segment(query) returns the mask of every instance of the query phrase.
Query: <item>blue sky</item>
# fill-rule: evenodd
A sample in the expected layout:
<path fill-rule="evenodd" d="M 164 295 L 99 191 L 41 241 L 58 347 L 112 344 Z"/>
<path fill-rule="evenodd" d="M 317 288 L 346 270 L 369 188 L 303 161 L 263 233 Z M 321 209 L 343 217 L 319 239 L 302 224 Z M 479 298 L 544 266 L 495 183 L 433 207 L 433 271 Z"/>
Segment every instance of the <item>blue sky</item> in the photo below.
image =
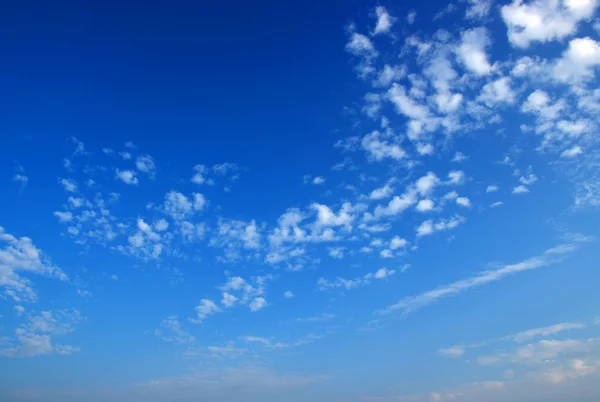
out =
<path fill-rule="evenodd" d="M 2 89 L 0 235 L 0 399 L 7 401 L 281 401 L 539 401 L 596 401 L 600 371 L 599 215 L 600 197 L 599 109 L 600 23 L 597 0 L 463 1 L 419 3 L 346 1 L 264 2 L 177 3 L 147 2 L 19 2 L 6 6 L 0 18 L 4 57 L 0 67 Z"/>

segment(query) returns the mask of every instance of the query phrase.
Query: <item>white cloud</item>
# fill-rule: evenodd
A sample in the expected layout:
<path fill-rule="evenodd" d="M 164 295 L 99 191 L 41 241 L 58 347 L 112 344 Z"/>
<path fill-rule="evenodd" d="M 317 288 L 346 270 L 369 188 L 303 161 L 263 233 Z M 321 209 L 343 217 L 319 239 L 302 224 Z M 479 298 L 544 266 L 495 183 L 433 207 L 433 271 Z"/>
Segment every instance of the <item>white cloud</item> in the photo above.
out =
<path fill-rule="evenodd" d="M 329 248 L 329 256 L 336 259 L 342 259 L 344 256 L 344 247 L 332 247 L 334 248 Z"/>
<path fill-rule="evenodd" d="M 292 292 L 288 290 L 289 291 L 285 291 L 283 295 L 285 297 L 283 298 L 290 299 L 294 297 L 294 296 L 293 292 Z"/>
<path fill-rule="evenodd" d="M 456 358 L 461 357 L 465 354 L 465 349 L 462 347 L 458 346 L 454 346 L 454 347 L 438 349 L 438 353 L 441 355 L 448 357 Z"/>
<path fill-rule="evenodd" d="M 578 323 L 561 323 L 550 326 L 532 329 L 526 331 L 520 332 L 510 337 L 515 341 L 519 343 L 526 342 L 538 337 L 545 337 L 559 333 L 565 331 L 576 329 L 581 329 L 585 327 L 585 325 Z"/>
<path fill-rule="evenodd" d="M 4 289 L 4 294 L 17 302 L 36 302 L 37 296 L 33 289 L 29 276 L 35 274 L 58 279 L 62 281 L 67 281 L 69 277 L 58 268 L 53 266 L 49 260 L 42 251 L 35 247 L 30 238 L 24 237 L 18 238 L 5 232 L 4 228 L 0 226 L 0 244 L 5 243 L 4 248 L 0 249 L 0 289 Z M 22 276 L 18 273 L 26 273 L 26 276 Z"/>
<path fill-rule="evenodd" d="M 573 158 L 583 153 L 583 149 L 579 146 L 574 146 L 562 152 L 561 157 L 566 158 Z"/>
<path fill-rule="evenodd" d="M 447 219 L 441 219 L 435 222 L 430 219 L 423 222 L 416 228 L 416 233 L 417 237 L 421 237 L 431 235 L 435 232 L 441 231 L 450 230 L 455 228 L 466 220 L 461 216 L 457 215 Z"/>
<path fill-rule="evenodd" d="M 74 326 L 82 320 L 81 316 L 78 310 L 61 310 L 56 312 L 48 311 L 43 311 L 38 315 L 28 315 L 26 323 L 15 330 L 15 337 L 9 341 L 9 348 L 0 349 L 0 356 L 25 358 L 42 355 L 55 354 L 60 354 L 67 355 L 79 351 L 79 348 L 68 345 L 63 345 L 53 344 L 53 337 L 58 336 L 65 335 L 74 331 Z"/>
<path fill-rule="evenodd" d="M 57 218 L 58 216 L 59 221 L 63 223 L 67 222 L 71 222 L 73 218 L 73 214 L 70 212 L 55 211 L 54 214 Z"/>
<path fill-rule="evenodd" d="M 510 5 L 506 5 L 501 8 L 502 17 L 508 29 L 508 39 L 515 47 L 526 48 L 533 42 L 545 42 L 563 39 L 575 33 L 579 22 L 591 18 L 594 14 L 597 4 L 597 0 L 535 0 L 527 2 L 520 0 L 514 0 Z"/>
<path fill-rule="evenodd" d="M 239 299 L 235 296 L 226 292 L 223 292 L 221 303 L 222 304 L 227 308 L 233 307 L 238 300 Z"/>
<path fill-rule="evenodd" d="M 406 152 L 398 145 L 387 141 L 385 137 L 377 131 L 374 131 L 364 136 L 361 142 L 361 146 L 372 160 L 379 161 L 389 158 L 391 159 L 400 160 L 406 157 Z"/>
<path fill-rule="evenodd" d="M 407 190 L 402 196 L 394 196 L 387 206 L 383 206 L 379 205 L 375 208 L 374 213 L 375 217 L 391 216 L 396 215 L 402 212 L 410 207 L 416 203 L 416 196 L 415 192 L 411 190 Z"/>
<path fill-rule="evenodd" d="M 416 181 L 415 185 L 416 189 L 421 196 L 426 196 L 430 194 L 440 182 L 439 178 L 433 172 L 429 172 L 424 176 L 423 176 Z"/>
<path fill-rule="evenodd" d="M 383 68 L 379 73 L 377 77 L 373 82 L 373 86 L 383 88 L 387 88 L 394 82 L 398 81 L 406 76 L 407 71 L 405 66 L 390 66 L 389 64 L 385 64 Z"/>
<path fill-rule="evenodd" d="M 137 185 L 138 183 L 137 173 L 131 170 L 124 170 L 122 171 L 118 169 L 116 171 L 116 178 L 117 178 L 125 183 L 129 185 Z"/>
<path fill-rule="evenodd" d="M 529 191 L 529 189 L 524 185 L 520 185 L 515 187 L 514 186 L 512 193 L 515 194 L 521 194 L 528 193 Z"/>
<path fill-rule="evenodd" d="M 374 35 L 389 33 L 391 28 L 394 23 L 396 19 L 389 14 L 386 9 L 382 6 L 378 6 L 375 10 L 376 18 L 377 16 L 377 22 L 373 34 Z"/>
<path fill-rule="evenodd" d="M 176 191 L 172 190 L 165 195 L 164 209 L 165 213 L 177 221 L 183 220 L 191 216 L 197 211 L 201 211 L 206 205 L 206 200 L 202 194 L 194 193 L 193 196 L 193 200 L 188 199 L 185 195 Z"/>
<path fill-rule="evenodd" d="M 415 22 L 417 15 L 417 13 L 413 10 L 412 10 L 407 14 L 406 19 L 407 23 L 410 25 L 411 25 Z"/>
<path fill-rule="evenodd" d="M 429 144 L 417 143 L 416 146 L 417 152 L 421 155 L 433 155 L 434 153 L 434 149 L 433 145 Z"/>
<path fill-rule="evenodd" d="M 264 298 L 260 297 L 256 297 L 258 298 L 253 299 L 251 303 L 249 305 L 250 310 L 253 312 L 259 311 L 260 310 L 267 306 L 267 302 Z"/>
<path fill-rule="evenodd" d="M 353 32 L 350 39 L 346 46 L 346 50 L 353 55 L 359 57 L 363 57 L 367 59 L 370 59 L 378 56 L 378 53 L 374 47 L 370 39 L 366 36 L 359 33 Z"/>
<path fill-rule="evenodd" d="M 433 210 L 435 205 L 434 202 L 430 199 L 422 199 L 424 200 L 420 200 L 415 208 L 417 211 L 422 212 L 429 212 Z"/>
<path fill-rule="evenodd" d="M 316 225 L 319 227 L 330 227 L 343 226 L 350 227 L 351 224 L 355 217 L 352 212 L 353 208 L 349 202 L 344 202 L 337 215 L 326 205 L 315 203 L 311 205 L 311 208 L 317 211 L 317 218 Z"/>
<path fill-rule="evenodd" d="M 568 48 L 563 54 L 560 59 L 557 60 L 552 69 L 553 77 L 557 80 L 563 82 L 577 82 L 583 80 L 593 80 L 595 77 L 595 70 L 600 64 L 600 44 L 588 36 L 583 38 L 577 38 L 570 41 Z"/>
<path fill-rule="evenodd" d="M 161 329 L 155 330 L 154 335 L 166 342 L 173 343 L 179 345 L 193 344 L 195 342 L 195 338 L 183 329 L 180 322 L 176 316 L 170 316 L 162 320 L 161 325 Z"/>
<path fill-rule="evenodd" d="M 516 96 L 511 87 L 511 79 L 507 77 L 502 77 L 485 85 L 482 89 L 481 93 L 477 99 L 491 108 L 497 105 L 504 104 L 511 104 L 515 102 Z"/>
<path fill-rule="evenodd" d="M 415 120 L 423 120 L 430 117 L 430 111 L 426 106 L 418 103 L 409 97 L 406 93 L 405 87 L 394 83 L 388 91 L 388 96 L 390 100 L 396 107 L 397 112 Z"/>
<path fill-rule="evenodd" d="M 521 182 L 519 183 L 526 185 L 530 185 L 536 182 L 538 179 L 536 175 L 532 173 L 530 173 L 525 176 L 520 177 L 519 181 Z"/>
<path fill-rule="evenodd" d="M 390 197 L 393 193 L 393 189 L 388 185 L 387 184 L 382 187 L 378 188 L 374 190 L 370 193 L 369 198 L 372 200 L 377 200 L 386 198 Z"/>
<path fill-rule="evenodd" d="M 76 192 L 78 188 L 77 184 L 71 179 L 61 179 L 60 183 L 61 183 L 65 190 L 65 191 L 70 192 Z"/>
<path fill-rule="evenodd" d="M 197 318 L 192 320 L 191 322 L 200 323 L 206 318 L 211 315 L 213 315 L 222 311 L 213 301 L 206 299 L 202 299 L 199 305 L 194 308 L 197 314 Z"/>
<path fill-rule="evenodd" d="M 544 267 L 559 261 L 568 254 L 577 250 L 577 246 L 570 244 L 564 244 L 547 250 L 542 254 L 514 264 L 509 264 L 495 270 L 490 270 L 482 272 L 468 278 L 457 281 L 420 294 L 416 296 L 408 297 L 388 307 L 384 310 L 380 311 L 380 314 L 387 314 L 398 311 L 407 314 L 445 298 L 457 295 L 473 288 L 475 288 L 500 280 L 507 276 Z"/>
<path fill-rule="evenodd" d="M 496 201 L 498 202 L 495 202 L 491 204 L 490 203 L 490 207 L 495 208 L 503 205 L 504 203 L 500 201 Z"/>
<path fill-rule="evenodd" d="M 156 231 L 161 232 L 167 230 L 169 226 L 169 223 L 164 219 L 159 219 L 154 225 Z"/>
<path fill-rule="evenodd" d="M 196 164 L 193 169 L 196 173 L 192 176 L 191 181 L 196 184 L 204 184 L 207 180 L 205 176 L 208 170 L 205 165 L 200 164 Z"/>
<path fill-rule="evenodd" d="M 490 12 L 492 5 L 492 0 L 468 0 L 469 5 L 466 11 L 466 17 L 470 19 L 480 19 L 488 16 Z"/>
<path fill-rule="evenodd" d="M 391 270 L 385 267 L 382 268 L 376 271 L 374 275 L 375 279 L 384 279 L 394 275 L 396 271 L 395 270 Z"/>
<path fill-rule="evenodd" d="M 155 164 L 153 158 L 149 155 L 140 155 L 136 160 L 136 168 L 140 171 L 145 173 L 154 174 L 156 169 Z"/>
<path fill-rule="evenodd" d="M 132 157 L 131 153 L 127 152 L 119 152 L 119 155 L 125 160 L 130 160 Z"/>
<path fill-rule="evenodd" d="M 465 175 L 463 171 L 452 171 L 448 173 L 449 183 L 450 184 L 456 185 L 460 185 L 464 183 L 465 181 Z"/>
<path fill-rule="evenodd" d="M 482 27 L 468 30 L 462 33 L 460 43 L 456 50 L 459 59 L 469 71 L 478 76 L 484 76 L 488 75 L 493 71 L 493 67 L 489 62 L 486 50 L 491 43 L 487 30 Z"/>
<path fill-rule="evenodd" d="M 396 237 L 392 238 L 389 245 L 390 249 L 395 250 L 397 249 L 406 247 L 408 243 L 408 241 L 398 236 L 394 236 Z"/>
<path fill-rule="evenodd" d="M 333 281 L 329 281 L 323 278 L 319 278 L 317 282 L 317 289 L 321 291 L 342 288 L 346 290 L 352 290 L 370 284 L 373 279 L 380 280 L 389 278 L 397 272 L 394 270 L 390 270 L 384 267 L 373 273 L 368 273 L 361 277 L 353 279 L 346 279 L 338 277 Z"/>
<path fill-rule="evenodd" d="M 471 204 L 470 200 L 466 197 L 457 197 L 456 200 L 457 205 L 468 208 L 470 208 Z"/>
<path fill-rule="evenodd" d="M 451 161 L 452 162 L 460 163 L 468 159 L 468 157 L 464 154 L 461 152 L 459 152 L 457 151 Z"/>
<path fill-rule="evenodd" d="M 486 189 L 486 193 L 490 193 L 497 192 L 499 189 L 499 187 L 495 185 L 488 185 Z"/>
<path fill-rule="evenodd" d="M 321 185 L 325 183 L 325 178 L 321 176 L 316 176 L 312 181 L 313 184 L 317 185 Z"/>

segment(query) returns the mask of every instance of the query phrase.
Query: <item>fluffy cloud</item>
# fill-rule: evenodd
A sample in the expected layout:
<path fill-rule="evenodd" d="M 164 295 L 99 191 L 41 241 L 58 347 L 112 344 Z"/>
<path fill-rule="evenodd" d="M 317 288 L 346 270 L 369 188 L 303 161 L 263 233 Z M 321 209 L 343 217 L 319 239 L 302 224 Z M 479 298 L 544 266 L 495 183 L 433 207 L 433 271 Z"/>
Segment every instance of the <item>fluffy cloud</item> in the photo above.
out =
<path fill-rule="evenodd" d="M 592 17 L 598 4 L 596 0 L 535 0 L 527 2 L 520 0 L 514 0 L 510 5 L 506 5 L 501 8 L 502 17 L 508 29 L 508 39 L 515 47 L 526 48 L 533 42 L 545 42 L 563 39 L 575 33 L 579 22 Z"/>
<path fill-rule="evenodd" d="M 206 299 L 202 299 L 197 307 L 194 308 L 198 316 L 194 319 L 192 321 L 196 323 L 202 323 L 208 316 L 213 315 L 222 311 L 213 301 Z"/>
<path fill-rule="evenodd" d="M 484 76 L 488 75 L 493 71 L 493 67 L 489 62 L 486 50 L 491 43 L 487 30 L 484 28 L 475 28 L 470 30 L 463 32 L 461 36 L 461 40 L 456 51 L 459 59 L 468 70 L 478 76 Z"/>
<path fill-rule="evenodd" d="M 4 289 L 4 294 L 16 302 L 36 302 L 37 296 L 33 289 L 31 280 L 19 274 L 40 275 L 57 279 L 61 281 L 67 281 L 68 277 L 63 271 L 56 267 L 54 267 L 44 253 L 33 244 L 30 238 L 26 237 L 18 238 L 10 234 L 5 232 L 4 228 L 0 226 L 0 242 L 3 246 L 0 250 L 0 289 Z"/>
<path fill-rule="evenodd" d="M 131 170 L 124 170 L 122 171 L 118 169 L 116 171 L 116 178 L 129 185 L 137 185 L 139 181 L 136 172 L 135 172 Z"/>
<path fill-rule="evenodd" d="M 376 25 L 373 31 L 374 35 L 389 33 L 391 28 L 394 23 L 396 19 L 389 14 L 383 6 L 379 6 L 375 8 L 375 12 L 377 19 Z"/>
<path fill-rule="evenodd" d="M 361 142 L 362 148 L 366 151 L 368 156 L 373 160 L 378 161 L 389 158 L 391 159 L 400 160 L 406 157 L 406 152 L 398 145 L 387 140 L 385 136 L 376 131 L 374 131 L 364 137 Z"/>

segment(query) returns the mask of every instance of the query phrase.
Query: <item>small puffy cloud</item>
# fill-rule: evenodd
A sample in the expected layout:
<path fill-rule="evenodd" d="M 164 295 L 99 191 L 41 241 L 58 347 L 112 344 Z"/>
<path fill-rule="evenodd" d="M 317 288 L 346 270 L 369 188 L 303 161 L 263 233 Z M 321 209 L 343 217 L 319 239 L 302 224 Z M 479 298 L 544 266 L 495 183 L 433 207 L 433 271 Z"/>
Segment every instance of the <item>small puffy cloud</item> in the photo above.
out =
<path fill-rule="evenodd" d="M 524 194 L 529 192 L 529 189 L 524 185 L 521 185 L 514 187 L 512 193 L 515 194 Z"/>
<path fill-rule="evenodd" d="M 512 45 L 521 48 L 527 48 L 533 42 L 545 42 L 563 39 L 575 33 L 579 22 L 589 19 L 593 16 L 598 4 L 597 0 L 535 0 L 527 2 L 520 0 L 514 0 L 512 3 L 501 8 L 501 15 L 508 29 L 508 38 Z"/>
<path fill-rule="evenodd" d="M 561 157 L 566 158 L 573 158 L 583 153 L 583 149 L 579 146 L 574 146 L 562 152 Z"/>
<path fill-rule="evenodd" d="M 223 296 L 221 301 L 221 305 L 222 304 L 227 308 L 233 307 L 238 300 L 239 299 L 235 296 L 229 293 L 225 292 L 223 292 Z"/>
<path fill-rule="evenodd" d="M 342 259 L 344 256 L 344 248 L 342 247 L 336 247 L 334 248 L 330 248 L 329 251 L 329 256 L 336 259 Z"/>
<path fill-rule="evenodd" d="M 497 192 L 499 189 L 499 187 L 495 185 L 488 185 L 486 189 L 486 193 L 490 193 Z"/>
<path fill-rule="evenodd" d="M 394 83 L 388 91 L 388 98 L 395 106 L 398 113 L 418 121 L 424 120 L 430 117 L 430 112 L 428 108 L 408 96 L 404 86 Z"/>
<path fill-rule="evenodd" d="M 196 184 L 203 184 L 207 181 L 206 176 L 208 170 L 205 165 L 199 164 L 193 167 L 194 172 L 195 170 L 195 174 L 192 176 L 191 181 Z"/>
<path fill-rule="evenodd" d="M 321 185 L 325 183 L 325 178 L 321 176 L 318 176 L 313 178 L 312 183 L 316 185 Z"/>
<path fill-rule="evenodd" d="M 411 25 L 415 22 L 417 15 L 416 11 L 412 10 L 407 14 L 406 19 L 407 23 L 410 25 Z"/>
<path fill-rule="evenodd" d="M 361 142 L 362 147 L 367 153 L 369 158 L 376 161 L 381 161 L 388 158 L 397 160 L 401 160 L 407 156 L 405 151 L 397 144 L 388 141 L 386 137 L 377 131 L 374 131 L 364 136 Z"/>
<path fill-rule="evenodd" d="M 470 200 L 466 197 L 457 197 L 456 200 L 456 204 L 463 207 L 468 208 L 472 205 L 471 204 Z"/>
<path fill-rule="evenodd" d="M 165 213 L 177 221 L 182 220 L 194 214 L 194 212 L 202 210 L 206 204 L 206 200 L 202 194 L 194 193 L 193 195 L 193 199 L 191 200 L 183 194 L 173 190 L 165 195 L 164 209 Z"/>
<path fill-rule="evenodd" d="M 423 222 L 416 228 L 417 237 L 429 236 L 436 232 L 454 229 L 466 220 L 461 215 L 456 215 L 448 219 L 442 219 L 435 222 L 431 219 Z"/>
<path fill-rule="evenodd" d="M 495 202 L 491 204 L 490 205 L 491 208 L 495 208 L 503 205 L 504 203 L 500 201 L 496 201 L 498 202 Z"/>
<path fill-rule="evenodd" d="M 577 38 L 570 41 L 568 48 L 563 54 L 560 59 L 557 60 L 552 69 L 552 74 L 555 79 L 562 82 L 576 82 L 584 80 L 593 80 L 595 77 L 595 71 L 600 64 L 600 44 L 588 36 L 583 38 Z"/>
<path fill-rule="evenodd" d="M 154 226 L 155 230 L 159 232 L 165 231 L 169 227 L 169 223 L 164 219 L 161 219 L 155 223 Z"/>
<path fill-rule="evenodd" d="M 471 19 L 481 19 L 488 16 L 490 12 L 492 5 L 492 0 L 468 0 L 469 5 L 467 9 L 465 14 L 466 18 Z"/>
<path fill-rule="evenodd" d="M 119 155 L 125 160 L 130 160 L 132 157 L 131 153 L 127 152 L 119 152 Z"/>
<path fill-rule="evenodd" d="M 387 184 L 382 187 L 378 188 L 374 190 L 370 193 L 369 198 L 372 200 L 377 200 L 386 198 L 390 197 L 393 193 L 393 189 L 388 185 Z"/>
<path fill-rule="evenodd" d="M 376 25 L 374 29 L 373 34 L 374 35 L 389 33 L 392 26 L 396 20 L 396 18 L 392 17 L 388 12 L 383 6 L 379 6 L 375 8 L 375 13 L 377 20 Z"/>
<path fill-rule="evenodd" d="M 397 249 L 406 247 L 408 243 L 408 241 L 398 236 L 395 236 L 395 237 L 391 239 L 389 246 L 390 249 L 395 250 Z"/>
<path fill-rule="evenodd" d="M 252 312 L 255 312 L 260 310 L 267 306 L 267 301 L 262 297 L 259 297 L 255 298 L 250 302 L 249 307 Z"/>
<path fill-rule="evenodd" d="M 448 173 L 449 183 L 449 184 L 458 185 L 463 184 L 465 181 L 465 175 L 463 171 L 452 171 Z"/>
<path fill-rule="evenodd" d="M 354 32 L 351 36 L 349 41 L 346 45 L 346 50 L 353 55 L 359 57 L 363 57 L 367 59 L 371 59 L 379 55 L 370 39 L 366 36 L 359 33 Z"/>
<path fill-rule="evenodd" d="M 483 103 L 487 106 L 491 108 L 497 105 L 506 104 L 511 104 L 515 102 L 516 95 L 515 94 L 511 87 L 511 79 L 507 77 L 503 77 L 484 85 L 479 96 L 478 96 L 477 100 Z"/>
<path fill-rule="evenodd" d="M 459 152 L 457 151 L 451 161 L 451 162 L 460 163 L 468 159 L 468 157 L 464 154 L 461 152 Z"/>
<path fill-rule="evenodd" d="M 392 66 L 386 63 L 383 68 L 379 73 L 377 77 L 373 82 L 373 87 L 387 88 L 394 82 L 398 81 L 406 76 L 407 70 L 405 66 Z"/>
<path fill-rule="evenodd" d="M 481 27 L 468 30 L 462 33 L 460 43 L 456 50 L 459 59 L 465 67 L 468 70 L 478 76 L 485 76 L 490 74 L 493 70 L 493 66 L 489 63 L 486 51 L 491 42 L 489 38 L 488 32 L 485 28 Z"/>
<path fill-rule="evenodd" d="M 200 323 L 206 318 L 211 315 L 213 315 L 222 311 L 213 301 L 206 299 L 202 299 L 197 307 L 194 308 L 197 314 L 197 318 L 193 320 L 193 322 Z"/>
<path fill-rule="evenodd" d="M 78 188 L 77 184 L 71 179 L 62 179 L 61 178 L 60 183 L 67 192 L 76 192 Z"/>
<path fill-rule="evenodd" d="M 384 279 L 389 277 L 395 274 L 396 271 L 395 270 L 391 270 L 385 267 L 380 269 L 375 272 L 374 277 L 376 279 Z"/>
<path fill-rule="evenodd" d="M 440 182 L 439 178 L 433 172 L 429 172 L 424 176 L 423 176 L 416 181 L 415 185 L 416 189 L 420 195 L 425 196 L 429 195 L 435 188 Z"/>
<path fill-rule="evenodd" d="M 195 211 L 199 211 L 203 210 L 206 204 L 206 200 L 204 196 L 203 195 L 198 193 L 194 193 L 193 196 L 193 207 Z"/>
<path fill-rule="evenodd" d="M 292 292 L 288 290 L 289 291 L 285 291 L 283 295 L 285 297 L 283 298 L 290 299 L 294 297 L 294 296 L 293 292 Z"/>
<path fill-rule="evenodd" d="M 536 175 L 532 173 L 528 173 L 530 174 L 520 177 L 519 182 L 525 185 L 530 185 L 536 182 L 538 179 Z"/>
<path fill-rule="evenodd" d="M 149 155 L 145 154 L 146 155 L 140 155 L 136 160 L 136 168 L 140 171 L 145 173 L 154 174 L 156 168 L 155 165 L 153 158 Z"/>
<path fill-rule="evenodd" d="M 61 223 L 71 222 L 73 218 L 73 214 L 70 212 L 55 211 L 54 214 L 59 220 Z"/>
<path fill-rule="evenodd" d="M 137 185 L 138 183 L 137 173 L 131 170 L 124 170 L 122 171 L 118 169 L 116 171 L 116 178 L 129 185 Z"/>
<path fill-rule="evenodd" d="M 435 205 L 434 203 L 435 202 L 430 199 L 424 199 L 419 201 L 415 208 L 418 212 L 429 212 L 433 210 Z"/>
<path fill-rule="evenodd" d="M 427 144 L 421 143 L 417 143 L 416 146 L 417 151 L 419 155 L 423 156 L 428 155 L 433 155 L 434 153 L 434 148 L 432 144 L 428 143 Z"/>

